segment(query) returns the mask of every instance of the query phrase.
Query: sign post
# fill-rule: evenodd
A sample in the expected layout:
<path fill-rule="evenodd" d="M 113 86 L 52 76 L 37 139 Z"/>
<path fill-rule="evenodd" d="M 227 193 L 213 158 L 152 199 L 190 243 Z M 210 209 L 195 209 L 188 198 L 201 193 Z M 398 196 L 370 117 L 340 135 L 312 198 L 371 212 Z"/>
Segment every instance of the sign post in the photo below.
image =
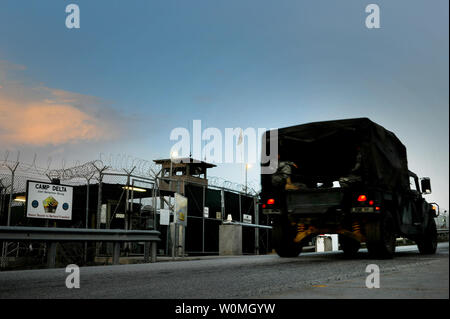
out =
<path fill-rule="evenodd" d="M 170 210 L 168 209 L 160 209 L 160 225 L 168 226 L 170 223 Z"/>
<path fill-rule="evenodd" d="M 181 253 L 184 257 L 185 247 L 185 228 L 187 225 L 187 215 L 188 213 L 187 208 L 188 202 L 187 197 L 182 196 L 181 194 L 175 193 L 175 213 L 174 217 L 175 235 L 175 256 L 178 256 L 180 245 L 180 230 L 181 228 L 182 236 L 181 249 Z"/>

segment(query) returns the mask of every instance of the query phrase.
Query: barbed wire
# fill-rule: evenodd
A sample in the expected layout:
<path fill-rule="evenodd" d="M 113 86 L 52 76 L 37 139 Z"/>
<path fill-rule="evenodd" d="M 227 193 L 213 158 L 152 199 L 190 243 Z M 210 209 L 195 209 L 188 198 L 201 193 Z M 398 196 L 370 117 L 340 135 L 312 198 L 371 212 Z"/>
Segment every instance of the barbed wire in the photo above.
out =
<path fill-rule="evenodd" d="M 235 182 L 230 181 L 220 177 L 219 177 L 212 176 L 208 177 L 208 184 L 212 186 L 215 186 L 221 188 L 233 190 L 237 192 L 241 192 L 241 193 L 245 192 L 252 195 L 256 195 L 259 193 L 258 189 L 260 188 L 256 187 L 254 182 L 249 182 L 246 187 L 246 185 Z"/>
<path fill-rule="evenodd" d="M 135 168 L 134 172 L 140 175 L 156 178 L 157 173 L 160 170 L 159 165 L 153 162 L 124 154 L 111 154 L 107 155 L 101 152 L 100 157 L 100 161 L 104 164 L 116 171 L 131 170 L 134 166 Z M 229 189 L 238 192 L 243 192 L 247 191 L 247 193 L 255 195 L 259 193 L 259 188 L 255 182 L 249 182 L 247 186 L 239 183 L 230 181 L 220 177 L 208 176 L 208 182 L 209 184 L 216 187 Z"/>
<path fill-rule="evenodd" d="M 158 171 L 158 165 L 152 161 L 142 159 L 124 154 L 108 154 L 100 153 L 99 160 L 104 165 L 115 171 L 129 171 L 134 168 L 133 172 L 144 177 L 150 177 L 155 178 Z"/>
<path fill-rule="evenodd" d="M 78 178 L 87 178 L 93 175 L 97 172 L 97 167 L 101 167 L 104 165 L 98 160 L 94 160 L 96 161 L 91 161 L 83 164 L 68 168 L 56 169 L 49 170 L 47 174 L 50 178 L 55 178 L 66 181 Z"/>
<path fill-rule="evenodd" d="M 100 153 L 99 159 L 91 161 L 85 163 L 75 162 L 75 165 L 67 168 L 65 160 L 61 161 L 60 168 L 51 168 L 53 161 L 51 157 L 48 157 L 46 167 L 40 167 L 37 163 L 37 155 L 35 154 L 31 163 L 20 161 L 20 152 L 18 152 L 14 161 L 9 151 L 6 151 L 3 159 L 0 163 L 0 187 L 6 189 L 10 189 L 12 180 L 12 173 L 14 170 L 14 191 L 21 192 L 25 191 L 27 180 L 51 181 L 53 179 L 58 179 L 62 182 L 74 185 L 81 185 L 85 183 L 87 179 L 96 177 L 98 182 L 100 171 L 105 174 L 112 173 L 124 174 L 130 171 L 134 168 L 133 175 L 153 179 L 155 179 L 160 169 L 159 165 L 151 161 L 142 159 L 124 154 L 108 154 Z M 259 187 L 253 182 L 249 182 L 247 186 L 239 183 L 230 181 L 220 177 L 212 176 L 208 176 L 208 183 L 209 185 L 241 193 L 245 192 L 252 195 L 257 195 L 259 191 Z M 109 176 L 103 181 L 108 182 L 124 183 L 124 177 L 118 176 Z"/>

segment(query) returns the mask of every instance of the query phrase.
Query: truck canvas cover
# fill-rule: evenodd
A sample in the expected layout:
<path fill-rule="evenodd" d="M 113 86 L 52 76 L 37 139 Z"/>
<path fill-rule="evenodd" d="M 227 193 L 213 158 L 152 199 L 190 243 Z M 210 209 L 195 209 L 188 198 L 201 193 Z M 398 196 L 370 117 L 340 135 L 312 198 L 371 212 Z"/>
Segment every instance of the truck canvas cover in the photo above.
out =
<path fill-rule="evenodd" d="M 317 122 L 283 128 L 278 130 L 278 152 L 280 156 L 280 161 L 294 161 L 299 167 L 296 173 L 304 179 L 314 180 L 314 182 L 335 181 L 350 174 L 359 154 L 361 168 L 358 174 L 363 178 L 363 183 L 372 186 L 382 187 L 389 190 L 409 188 L 407 157 L 406 148 L 393 133 L 367 118 L 351 119 Z M 262 183 L 263 189 L 270 190 L 271 174 L 262 174 Z M 267 130 L 262 139 L 267 143 L 273 134 L 268 134 Z"/>

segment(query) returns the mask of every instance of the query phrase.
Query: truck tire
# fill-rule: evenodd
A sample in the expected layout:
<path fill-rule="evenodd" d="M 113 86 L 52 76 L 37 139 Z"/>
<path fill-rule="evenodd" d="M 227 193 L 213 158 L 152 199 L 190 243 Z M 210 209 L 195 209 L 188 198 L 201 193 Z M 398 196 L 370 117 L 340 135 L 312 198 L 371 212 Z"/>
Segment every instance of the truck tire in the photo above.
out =
<path fill-rule="evenodd" d="M 366 243 L 369 254 L 376 258 L 387 259 L 393 258 L 395 252 L 396 240 L 395 227 L 395 223 L 394 219 L 392 215 L 389 211 L 385 211 L 378 220 L 367 223 L 365 226 Z"/>
<path fill-rule="evenodd" d="M 302 249 L 302 243 L 295 243 L 294 239 L 296 235 L 296 227 L 291 225 L 286 218 L 281 217 L 274 221 L 274 224 L 272 230 L 272 241 L 275 250 L 277 254 L 281 257 L 297 257 L 301 253 Z"/>
<path fill-rule="evenodd" d="M 341 247 L 340 247 L 343 251 L 345 257 L 348 258 L 352 258 L 356 256 L 358 251 L 360 248 L 360 242 L 352 238 L 346 236 L 340 235 L 339 236 L 339 243 Z"/>
<path fill-rule="evenodd" d="M 420 254 L 433 254 L 436 252 L 437 248 L 437 229 L 436 224 L 434 218 L 430 218 L 427 228 L 424 235 L 421 238 L 416 241 Z"/>

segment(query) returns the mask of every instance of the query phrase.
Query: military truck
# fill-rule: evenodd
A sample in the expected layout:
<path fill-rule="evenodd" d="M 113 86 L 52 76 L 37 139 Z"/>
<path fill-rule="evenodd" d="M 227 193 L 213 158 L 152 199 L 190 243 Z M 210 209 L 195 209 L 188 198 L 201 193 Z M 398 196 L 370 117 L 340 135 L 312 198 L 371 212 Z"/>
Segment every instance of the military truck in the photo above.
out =
<path fill-rule="evenodd" d="M 392 258 L 395 252 L 396 238 L 401 237 L 413 240 L 422 254 L 434 254 L 437 246 L 437 233 L 435 219 L 438 213 L 433 205 L 427 202 L 422 195 L 431 193 L 431 183 L 429 178 L 422 178 L 419 183 L 419 177 L 408 169 L 406 148 L 394 134 L 367 118 L 357 118 L 340 120 L 316 122 L 268 131 L 263 135 L 263 151 L 269 150 L 269 143 L 278 143 L 278 168 L 287 163 L 293 166 L 289 177 L 294 187 L 286 188 L 274 182 L 274 177 L 279 174 L 278 170 L 271 174 L 261 174 L 262 191 L 261 196 L 263 214 L 269 215 L 272 223 L 272 243 L 278 255 L 282 257 L 298 256 L 306 244 L 314 237 L 320 234 L 339 234 L 339 244 L 345 255 L 350 257 L 355 255 L 361 247 L 361 243 L 365 243 L 370 254 L 378 258 Z M 271 164 L 261 163 L 262 168 Z"/>

